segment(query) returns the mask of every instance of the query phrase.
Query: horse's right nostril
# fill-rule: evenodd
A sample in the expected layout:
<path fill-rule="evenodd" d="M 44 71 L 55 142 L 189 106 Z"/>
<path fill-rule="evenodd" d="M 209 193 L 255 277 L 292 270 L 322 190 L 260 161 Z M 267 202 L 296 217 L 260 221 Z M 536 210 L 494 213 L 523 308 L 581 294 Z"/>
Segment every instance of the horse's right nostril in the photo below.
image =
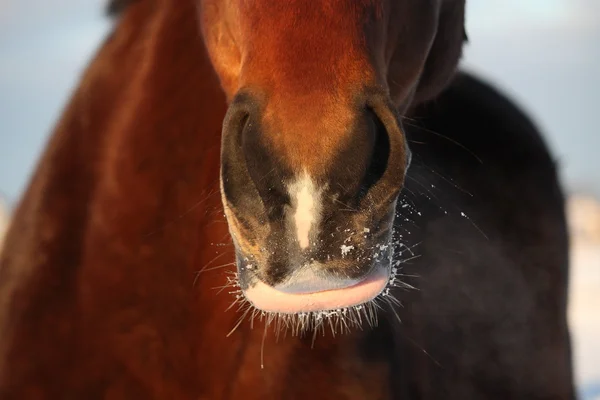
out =
<path fill-rule="evenodd" d="M 252 216 L 264 224 L 264 208 L 259 200 L 259 194 L 251 176 L 247 160 L 243 150 L 244 141 L 248 131 L 256 128 L 260 108 L 258 102 L 250 95 L 246 93 L 240 93 L 233 100 L 226 114 L 223 125 L 222 134 L 221 159 L 221 181 L 223 196 L 233 211 L 243 210 L 245 216 Z"/>
<path fill-rule="evenodd" d="M 288 167 L 280 159 L 272 141 L 265 133 L 262 121 L 263 107 L 260 101 L 250 93 L 241 92 L 233 101 L 228 111 L 223 127 L 222 166 L 222 177 L 224 193 L 226 198 L 232 206 L 256 217 L 264 223 L 283 219 L 285 206 L 290 204 L 290 198 L 285 183 L 290 180 L 292 174 Z"/>
<path fill-rule="evenodd" d="M 222 136 L 224 141 L 227 139 L 235 139 L 235 144 L 240 145 L 241 143 L 243 132 L 251 121 L 251 117 L 257 114 L 259 109 L 258 102 L 249 93 L 239 93 L 232 101 L 228 109 L 223 122 Z"/>

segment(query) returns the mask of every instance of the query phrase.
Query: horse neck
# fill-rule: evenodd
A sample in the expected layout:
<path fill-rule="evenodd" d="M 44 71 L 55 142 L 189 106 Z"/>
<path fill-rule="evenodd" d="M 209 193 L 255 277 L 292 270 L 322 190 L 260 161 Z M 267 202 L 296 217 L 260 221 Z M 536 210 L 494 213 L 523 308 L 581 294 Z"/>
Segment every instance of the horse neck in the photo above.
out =
<path fill-rule="evenodd" d="M 88 68 L 54 132 L 33 178 L 16 212 L 2 259 L 2 315 L 5 339 L 2 360 L 11 359 L 11 374 L 28 374 L 26 365 L 21 372 L 11 356 L 39 353 L 40 361 L 68 363 L 67 356 L 37 341 L 34 337 L 42 331 L 61 348 L 72 348 L 79 341 L 96 340 L 92 332 L 83 333 L 80 328 L 86 324 L 97 327 L 100 320 L 107 331 L 122 331 L 118 324 L 134 325 L 143 322 L 151 326 L 166 324 L 168 319 L 193 319 L 188 313 L 216 292 L 210 289 L 226 282 L 222 275 L 212 274 L 199 278 L 194 290 L 194 273 L 213 258 L 216 252 L 227 252 L 230 248 L 216 246 L 222 242 L 229 243 L 218 192 L 219 149 L 221 123 L 225 110 L 225 101 L 199 38 L 192 2 L 176 2 L 178 6 L 154 11 L 150 2 L 140 2 L 125 15 Z"/>
<path fill-rule="evenodd" d="M 178 288 L 185 280 L 192 288 L 196 272 L 213 259 L 216 253 L 230 253 L 221 258 L 221 265 L 232 257 L 226 222 L 222 215 L 218 184 L 221 122 L 226 108 L 225 101 L 200 39 L 191 2 L 179 2 L 174 6 L 152 9 L 149 2 L 141 2 L 125 14 L 102 51 L 108 53 L 97 59 L 91 69 L 105 65 L 111 72 L 100 71 L 103 79 L 119 79 L 111 98 L 113 110 L 107 121 L 100 147 L 102 151 L 96 165 L 97 177 L 88 215 L 88 234 L 82 247 L 86 249 L 81 285 L 91 285 L 90 290 L 97 290 L 104 283 L 108 287 L 123 286 L 125 290 L 136 292 L 136 286 L 148 293 L 171 283 Z M 196 283 L 202 288 L 205 280 L 199 278 Z M 106 268 L 112 264 L 120 268 Z M 122 285 L 129 281 L 132 286 Z"/>

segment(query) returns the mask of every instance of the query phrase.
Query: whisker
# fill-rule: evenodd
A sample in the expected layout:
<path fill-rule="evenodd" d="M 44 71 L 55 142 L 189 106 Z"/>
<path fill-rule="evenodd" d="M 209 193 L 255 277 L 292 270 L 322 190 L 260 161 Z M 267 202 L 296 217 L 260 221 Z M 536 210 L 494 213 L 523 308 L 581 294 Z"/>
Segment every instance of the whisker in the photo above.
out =
<path fill-rule="evenodd" d="M 347 211 L 351 211 L 358 212 L 358 210 L 349 206 L 349 205 L 337 199 L 333 199 L 333 201 L 342 205 L 345 206 Z"/>
<path fill-rule="evenodd" d="M 410 126 L 420 130 L 421 131 L 437 136 L 450 142 L 456 145 L 464 150 L 477 160 L 481 165 L 483 162 L 475 153 L 465 146 L 459 142 L 449 137 L 422 126 L 406 122 L 406 120 L 411 120 L 405 117 L 401 117 L 405 120 L 403 122 L 408 126 Z"/>
<path fill-rule="evenodd" d="M 437 176 L 457 189 L 461 191 L 471 197 L 473 197 L 473 194 L 456 184 L 450 179 L 445 177 L 439 173 L 434 170 L 423 164 L 425 168 L 426 168 L 431 172 Z"/>
<path fill-rule="evenodd" d="M 231 331 L 225 336 L 228 337 L 232 335 L 234 333 L 244 320 L 250 309 L 250 308 L 246 310 L 246 311 L 238 320 L 238 321 Z"/>
<path fill-rule="evenodd" d="M 212 259 L 201 269 L 196 273 L 200 273 L 204 271 L 210 264 L 214 262 L 218 259 L 223 256 L 232 253 L 229 251 L 224 252 L 220 253 Z"/>
<path fill-rule="evenodd" d="M 261 344 L 260 361 L 261 365 L 261 369 L 264 369 L 264 352 L 265 342 L 267 334 L 267 329 L 269 325 L 269 322 L 265 322 L 264 326 L 264 330 L 262 339 Z"/>
<path fill-rule="evenodd" d="M 232 266 L 236 265 L 236 262 L 231 262 L 223 264 L 216 266 L 214 266 L 210 268 L 204 268 L 200 271 L 198 271 L 198 274 L 201 274 L 200 273 L 214 270 L 230 266 Z"/>

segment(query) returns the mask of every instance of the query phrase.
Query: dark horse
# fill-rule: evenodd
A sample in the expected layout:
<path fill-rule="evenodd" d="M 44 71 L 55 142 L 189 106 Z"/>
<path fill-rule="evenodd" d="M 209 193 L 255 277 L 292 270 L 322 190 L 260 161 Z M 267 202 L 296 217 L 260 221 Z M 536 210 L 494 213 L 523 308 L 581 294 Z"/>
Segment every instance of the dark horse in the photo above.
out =
<path fill-rule="evenodd" d="M 509 100 L 471 76 L 455 72 L 464 39 L 464 0 L 137 0 L 121 6 L 114 29 L 83 76 L 52 137 L 13 219 L 0 268 L 0 399 L 16 399 L 573 399 L 574 395 L 566 314 L 568 256 L 563 199 L 553 161 L 535 127 Z"/>

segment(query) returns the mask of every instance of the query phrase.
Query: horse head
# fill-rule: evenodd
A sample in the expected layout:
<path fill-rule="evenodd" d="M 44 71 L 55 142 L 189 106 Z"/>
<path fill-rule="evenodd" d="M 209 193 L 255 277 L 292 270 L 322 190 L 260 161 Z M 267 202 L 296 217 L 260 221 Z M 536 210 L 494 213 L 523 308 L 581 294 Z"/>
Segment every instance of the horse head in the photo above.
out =
<path fill-rule="evenodd" d="M 202 34 L 212 62 L 229 101 L 229 107 L 223 124 L 220 179 L 222 199 L 230 231 L 235 244 L 239 284 L 246 299 L 259 310 L 284 314 L 301 314 L 351 308 L 369 302 L 385 291 L 394 274 L 390 261 L 393 249 L 391 242 L 396 205 L 411 158 L 400 118 L 412 107 L 437 95 L 453 75 L 460 57 L 464 34 L 464 0 L 351 1 L 297 0 L 281 2 L 233 0 L 228 1 L 206 0 L 200 6 Z"/>

